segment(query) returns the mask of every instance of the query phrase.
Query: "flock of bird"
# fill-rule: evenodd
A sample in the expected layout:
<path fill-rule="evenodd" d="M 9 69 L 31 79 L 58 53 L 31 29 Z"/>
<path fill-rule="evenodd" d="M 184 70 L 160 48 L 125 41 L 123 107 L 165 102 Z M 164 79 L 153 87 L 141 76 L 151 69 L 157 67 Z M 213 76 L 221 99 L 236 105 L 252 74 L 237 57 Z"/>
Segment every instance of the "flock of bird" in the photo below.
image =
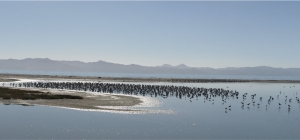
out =
<path fill-rule="evenodd" d="M 222 99 L 222 106 L 226 103 L 228 99 L 232 98 L 235 99 L 239 99 L 239 92 L 231 90 L 220 88 L 204 88 L 183 86 L 165 85 L 154 85 L 134 84 L 112 83 L 104 83 L 82 82 L 27 82 L 23 83 L 11 83 L 10 86 L 17 87 L 34 88 L 55 89 L 70 90 L 83 91 L 105 93 L 113 93 L 133 95 L 138 95 L 155 97 L 159 96 L 163 98 L 173 97 L 181 98 L 190 99 L 190 103 L 194 97 L 197 101 L 199 97 L 204 97 L 204 102 L 210 102 L 214 105 L 214 100 L 218 97 Z M 257 96 L 256 94 L 250 95 L 251 101 L 247 100 L 248 93 L 243 93 L 242 98 L 241 107 L 243 110 L 246 105 L 249 110 L 250 105 L 260 107 L 263 99 L 263 97 L 259 97 L 259 101 L 256 100 Z M 284 96 L 285 100 L 284 104 L 288 104 L 288 111 L 290 111 L 291 107 L 290 103 L 294 100 L 280 93 L 277 97 L 278 100 L 282 96 Z M 265 106 L 267 110 L 270 105 L 274 102 L 274 97 L 270 96 L 267 100 L 267 104 Z M 225 114 L 227 111 L 231 111 L 231 105 L 227 106 L 229 107 L 225 107 Z M 295 99 L 300 105 L 300 100 L 297 96 Z M 282 103 L 278 102 L 279 107 L 281 109 Z"/>
<path fill-rule="evenodd" d="M 191 99 L 195 98 L 197 99 L 202 96 L 209 101 L 213 101 L 212 97 L 216 97 L 218 96 L 225 100 L 229 97 L 234 97 L 238 98 L 239 92 L 230 90 L 226 90 L 222 88 L 204 88 L 183 86 L 165 85 L 152 85 L 134 84 L 112 83 L 103 83 L 81 82 L 26 82 L 24 83 L 20 83 L 16 84 L 12 83 L 11 86 L 17 87 L 34 88 L 57 89 L 68 90 L 87 91 L 91 92 L 110 93 L 114 93 L 134 95 L 152 96 L 156 97 L 159 96 L 166 98 L 174 96 L 181 99 L 183 98 L 187 98 Z"/>
<path fill-rule="evenodd" d="M 243 101 L 240 103 L 242 104 L 241 108 L 244 109 L 244 107 L 246 104 L 249 109 L 249 105 L 252 104 L 253 106 L 257 105 L 259 107 L 260 105 L 260 103 L 257 103 L 256 105 L 255 99 L 256 95 L 257 94 L 254 94 L 250 95 L 251 99 L 251 102 L 245 103 L 247 95 L 247 93 L 243 94 Z M 293 98 L 288 98 L 288 96 L 285 96 L 283 95 L 285 99 L 285 104 L 288 104 L 288 111 L 290 111 L 291 107 L 290 103 L 292 102 Z M 267 103 L 265 107 L 266 107 L 266 111 L 268 109 L 268 105 L 269 107 L 273 101 L 274 103 L 274 98 L 275 97 L 271 96 L 267 99 Z M 297 97 L 295 97 L 296 102 L 300 104 L 300 99 Z M 277 99 L 281 98 L 280 97 L 281 94 L 282 96 L 281 91 L 279 95 L 277 95 Z M 279 109 L 280 109 L 282 104 L 279 101 L 278 106 L 279 104 Z M 260 96 L 259 100 L 260 102 L 264 99 L 261 97 Z M 296 94 L 297 96 L 297 93 Z"/>

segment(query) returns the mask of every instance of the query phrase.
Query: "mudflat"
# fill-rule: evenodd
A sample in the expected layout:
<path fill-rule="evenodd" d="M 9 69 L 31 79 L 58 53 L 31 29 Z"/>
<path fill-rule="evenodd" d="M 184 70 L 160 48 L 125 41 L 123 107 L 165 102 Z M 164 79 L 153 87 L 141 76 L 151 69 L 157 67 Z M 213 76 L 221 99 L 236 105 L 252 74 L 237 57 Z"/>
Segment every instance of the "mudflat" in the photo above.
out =
<path fill-rule="evenodd" d="M 0 82 L 12 82 L 19 81 L 17 79 L 0 79 Z"/>
<path fill-rule="evenodd" d="M 132 95 L 125 95 L 105 93 L 98 93 L 79 91 L 48 89 L 26 88 L 13 87 L 9 86 L 4 88 L 23 90 L 30 91 L 30 95 L 35 93 L 31 91 L 36 91 L 37 94 L 59 95 L 61 97 L 74 96 L 82 98 L 80 99 L 37 99 L 30 99 L 22 99 L 22 97 L 17 99 L 13 98 L 0 98 L 0 103 L 7 105 L 13 104 L 27 106 L 40 105 L 45 106 L 49 106 L 65 108 L 88 111 L 100 111 L 120 113 L 140 114 L 151 113 L 162 113 L 173 114 L 174 112 L 170 110 L 153 110 L 152 107 L 156 107 L 159 103 L 157 100 L 149 97 L 145 97 Z M 61 80 L 66 81 L 79 81 L 83 82 L 88 81 L 100 81 L 98 77 L 90 77 L 68 76 L 62 76 L 40 75 L 31 75 L 9 74 L 0 74 L 0 79 L 2 79 L 0 86 L 7 85 L 7 82 L 12 84 L 18 81 L 32 81 L 36 80 L 57 81 Z M 104 81 L 115 81 L 113 80 L 108 80 L 111 78 L 108 78 Z M 148 109 L 140 109 L 145 107 Z"/>
<path fill-rule="evenodd" d="M 82 97 L 82 99 L 33 99 L 35 100 L 29 99 L 0 99 L 0 103 L 7 105 L 14 104 L 27 106 L 36 105 L 54 106 L 59 107 L 76 109 L 89 110 L 95 110 L 95 111 L 99 110 L 126 111 L 126 112 L 131 111 L 140 111 L 138 110 L 133 110 L 129 108 L 125 109 L 115 108 L 107 108 L 106 106 L 110 107 L 113 106 L 128 107 L 138 105 L 142 103 L 142 100 L 138 97 L 121 95 L 101 94 L 94 94 L 86 92 L 75 91 L 59 90 L 50 89 L 46 89 L 16 88 L 9 87 L 10 89 L 14 89 L 23 90 L 30 92 L 30 94 L 34 94 L 36 92 L 37 94 L 44 93 L 52 95 L 66 95 L 73 96 Z"/>

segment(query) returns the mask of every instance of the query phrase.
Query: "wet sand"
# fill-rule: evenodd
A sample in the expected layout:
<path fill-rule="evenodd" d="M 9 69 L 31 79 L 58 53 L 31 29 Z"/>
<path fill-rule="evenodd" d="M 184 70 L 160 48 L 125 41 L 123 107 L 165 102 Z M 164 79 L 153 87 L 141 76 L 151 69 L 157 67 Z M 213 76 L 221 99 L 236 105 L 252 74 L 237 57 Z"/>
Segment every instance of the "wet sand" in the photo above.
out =
<path fill-rule="evenodd" d="M 294 80 L 251 80 L 231 79 L 192 79 L 172 78 L 135 78 L 115 77 L 100 77 L 80 76 L 67 76 L 47 75 L 36 75 L 16 74 L 0 74 L 0 82 L 12 82 L 16 80 L 17 79 L 26 79 L 41 80 L 58 81 L 56 80 L 71 81 L 82 81 L 107 82 L 161 82 L 182 83 L 225 83 L 246 82 L 267 83 L 300 83 L 300 81 Z"/>
<path fill-rule="evenodd" d="M 102 95 L 85 92 L 75 91 L 60 90 L 48 89 L 43 89 L 17 88 L 13 88 L 16 89 L 38 91 L 39 91 L 52 94 L 69 95 L 81 96 L 84 99 L 62 99 L 50 100 L 44 99 L 32 100 L 10 99 L 11 100 L 0 99 L 0 103 L 7 104 L 5 105 L 12 104 L 17 104 L 26 106 L 35 105 L 40 105 L 53 106 L 70 108 L 88 110 L 104 110 L 125 111 L 132 111 L 129 109 L 109 109 L 104 107 L 107 106 L 134 106 L 142 104 L 142 101 L 140 97 L 139 97 L 120 95 L 100 94 Z"/>
<path fill-rule="evenodd" d="M 19 81 L 17 79 L 0 79 L 0 82 L 12 82 Z"/>
<path fill-rule="evenodd" d="M 157 113 L 174 114 L 174 112 L 170 110 L 160 110 L 152 108 L 154 107 L 158 107 L 159 102 L 154 98 L 138 96 L 130 95 L 125 95 L 102 93 L 97 93 L 78 91 L 61 90 L 51 89 L 41 89 L 25 88 L 7 87 L 10 88 L 28 90 L 32 90 L 39 91 L 52 94 L 69 95 L 81 96 L 84 99 L 58 99 L 54 100 L 44 99 L 32 100 L 10 99 L 0 99 L 0 103 L 7 105 L 13 104 L 18 105 L 28 106 L 37 105 L 57 107 L 71 109 L 86 111 L 96 111 L 116 113 L 136 114 Z M 81 82 L 90 81 L 99 81 L 99 79 L 94 77 L 57 76 L 37 75 L 30 75 L 8 74 L 0 74 L 0 86 L 6 82 L 14 82 L 19 81 L 28 82 L 37 80 L 56 81 L 62 80 L 65 81 L 83 81 Z M 148 109 L 142 109 L 146 107 Z M 106 80 L 109 81 L 109 79 Z"/>
<path fill-rule="evenodd" d="M 45 99 L 32 100 L 12 99 L 0 99 L 0 103 L 7 105 L 14 105 L 33 106 L 37 105 L 54 107 L 86 111 L 108 112 L 112 113 L 131 114 L 140 114 L 155 113 L 174 114 L 175 112 L 168 110 L 160 110 L 152 108 L 154 107 L 158 107 L 159 102 L 155 99 L 152 99 L 148 97 L 131 96 L 127 95 L 107 94 L 102 93 L 98 94 L 88 92 L 74 91 L 63 90 L 47 89 L 40 89 L 22 88 L 18 88 L 12 87 L 15 89 L 39 91 L 52 94 L 67 95 L 74 95 L 83 97 L 83 99 L 57 99 L 53 100 Z"/>
<path fill-rule="evenodd" d="M 163 110 L 155 109 L 153 108 L 158 107 L 159 103 L 156 99 L 152 99 L 148 97 L 131 96 L 127 95 L 107 94 L 102 93 L 98 94 L 88 92 L 74 91 L 63 90 L 45 89 L 41 89 L 19 88 L 12 88 L 15 89 L 19 89 L 28 90 L 39 91 L 52 94 L 69 95 L 74 95 L 83 97 L 83 99 L 63 99 L 49 100 L 45 99 L 31 100 L 11 99 L 7 100 L 3 99 L 0 99 L 0 103 L 7 105 L 15 105 L 32 106 L 36 105 L 56 107 L 70 109 L 85 111 L 89 111 L 108 112 L 112 113 L 131 114 L 140 114 L 155 113 L 172 114 L 176 113 L 171 110 Z M 11 88 L 13 87 L 8 87 Z"/>

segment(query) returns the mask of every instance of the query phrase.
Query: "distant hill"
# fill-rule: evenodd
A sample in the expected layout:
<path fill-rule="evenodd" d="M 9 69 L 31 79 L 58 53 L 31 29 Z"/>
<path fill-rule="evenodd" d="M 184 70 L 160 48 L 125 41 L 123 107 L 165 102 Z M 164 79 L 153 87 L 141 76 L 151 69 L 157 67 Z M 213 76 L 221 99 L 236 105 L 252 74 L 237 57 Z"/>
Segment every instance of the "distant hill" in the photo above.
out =
<path fill-rule="evenodd" d="M 119 64 L 102 61 L 94 62 L 68 61 L 61 61 L 53 60 L 46 58 L 27 58 L 22 60 L 12 59 L 0 59 L 0 70 L 10 70 L 43 71 L 47 71 L 70 72 L 99 72 L 122 73 L 133 73 L 156 74 L 188 74 L 211 75 L 244 75 L 267 76 L 300 76 L 300 68 L 276 68 L 265 66 L 251 67 L 247 67 L 233 68 L 235 67 L 227 68 L 221 68 L 217 69 L 204 67 L 196 68 L 198 67 L 189 67 L 183 64 L 178 65 L 174 66 L 167 64 L 160 66 L 155 66 L 155 67 L 136 65 L 135 64 L 127 65 Z"/>

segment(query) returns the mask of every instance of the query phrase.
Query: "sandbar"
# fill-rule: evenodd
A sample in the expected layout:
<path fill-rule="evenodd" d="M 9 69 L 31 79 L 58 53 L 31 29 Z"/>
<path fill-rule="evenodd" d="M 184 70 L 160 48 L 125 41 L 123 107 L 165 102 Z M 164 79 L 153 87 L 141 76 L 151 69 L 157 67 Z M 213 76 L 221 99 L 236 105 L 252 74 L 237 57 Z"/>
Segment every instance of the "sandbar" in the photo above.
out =
<path fill-rule="evenodd" d="M 20 88 L 10 87 L 8 88 L 28 90 L 43 92 L 51 94 L 67 95 L 71 95 L 80 96 L 84 99 L 57 99 L 53 100 L 43 99 L 32 100 L 12 99 L 6 100 L 8 99 L 0 99 L 0 103 L 5 105 L 9 105 L 13 104 L 16 105 L 31 106 L 35 105 L 48 106 L 64 108 L 71 109 L 86 111 L 91 111 L 110 112 L 114 113 L 133 114 L 159 113 L 164 113 L 169 114 L 174 112 L 167 110 L 163 110 L 151 109 L 151 107 L 156 107 L 159 103 L 155 99 L 151 99 L 147 97 L 133 96 L 126 95 L 110 94 L 100 94 L 88 92 L 78 91 L 63 90 L 49 89 L 42 89 L 24 88 Z M 146 107 L 150 109 L 140 109 L 139 107 L 144 108 Z"/>

